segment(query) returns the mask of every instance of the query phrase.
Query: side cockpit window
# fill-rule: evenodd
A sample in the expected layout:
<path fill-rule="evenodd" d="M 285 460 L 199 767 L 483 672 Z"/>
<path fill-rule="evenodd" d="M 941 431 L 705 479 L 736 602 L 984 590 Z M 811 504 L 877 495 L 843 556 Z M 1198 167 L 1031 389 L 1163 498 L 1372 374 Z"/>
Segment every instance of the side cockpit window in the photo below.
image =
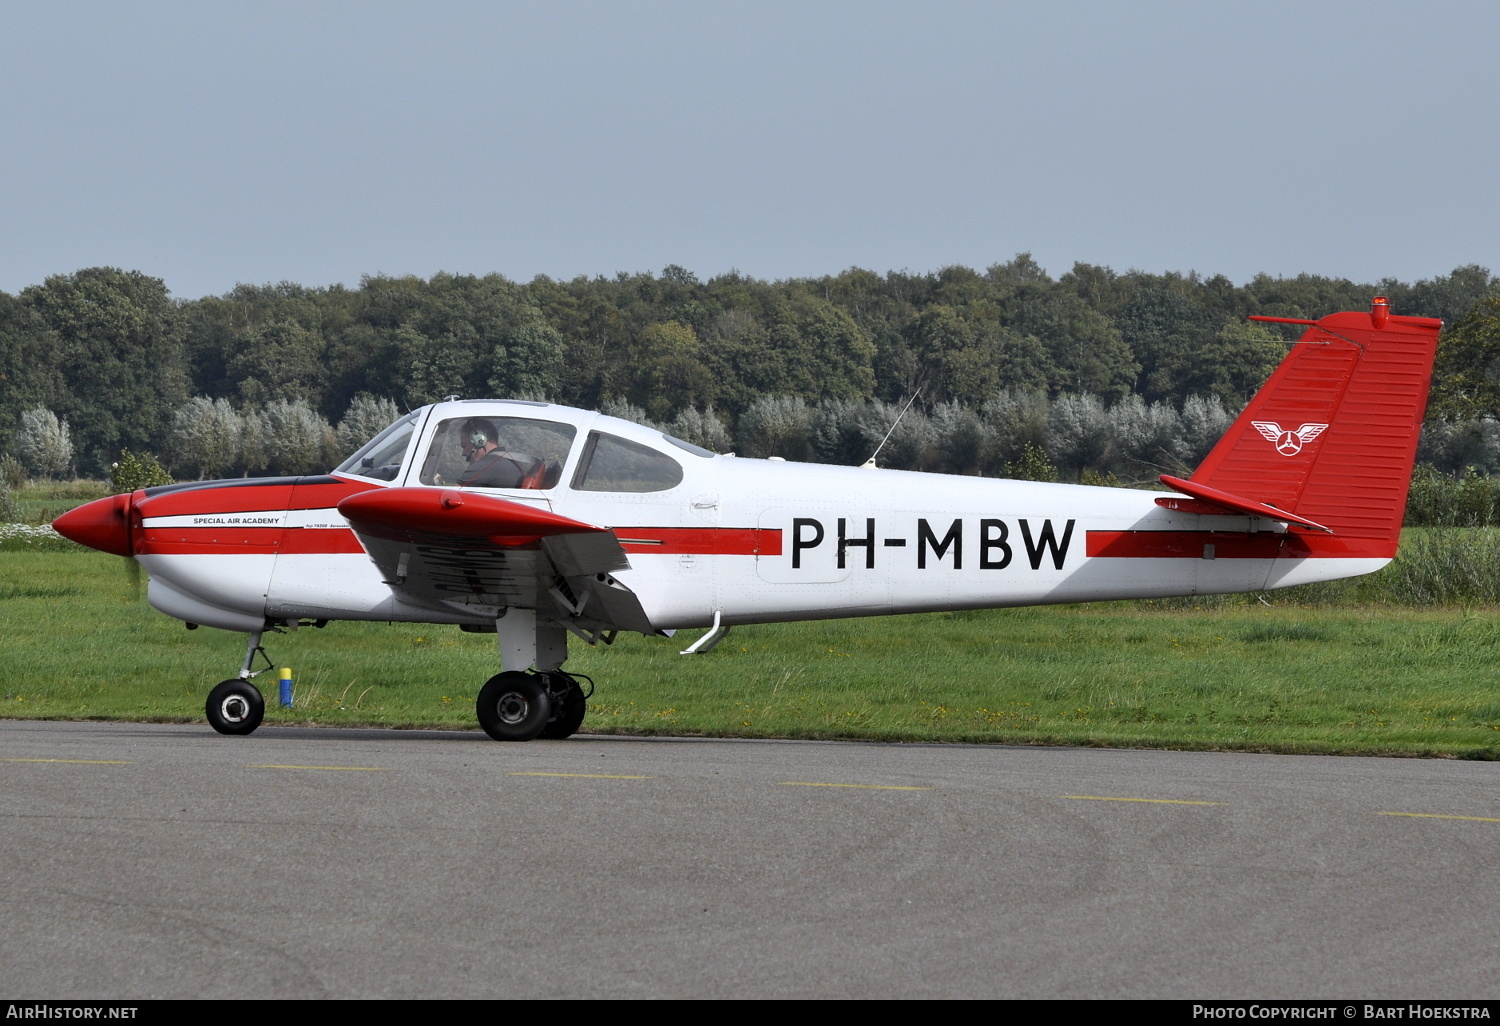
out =
<path fill-rule="evenodd" d="M 419 414 L 415 412 L 383 430 L 336 468 L 335 473 L 344 473 L 384 481 L 394 480 L 400 472 Z"/>
<path fill-rule="evenodd" d="M 515 489 L 547 489 L 557 485 L 577 431 L 572 425 L 557 422 L 496 416 L 448 418 L 438 425 L 422 467 L 419 482 L 428 485 Z"/>
<path fill-rule="evenodd" d="M 674 458 L 646 446 L 617 436 L 595 431 L 590 433 L 572 483 L 573 489 L 589 491 L 624 492 L 650 492 L 667 490 L 679 484 L 683 478 L 683 468 Z"/>

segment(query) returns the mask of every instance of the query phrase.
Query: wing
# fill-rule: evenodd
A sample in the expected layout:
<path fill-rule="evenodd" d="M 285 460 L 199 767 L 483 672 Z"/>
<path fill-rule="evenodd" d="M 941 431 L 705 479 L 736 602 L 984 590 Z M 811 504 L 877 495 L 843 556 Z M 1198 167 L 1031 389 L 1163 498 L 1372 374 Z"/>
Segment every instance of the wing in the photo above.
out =
<path fill-rule="evenodd" d="M 1327 429 L 1329 425 L 1325 423 L 1308 423 L 1300 426 L 1297 430 L 1296 434 L 1303 443 L 1309 442 L 1317 437 Z"/>
<path fill-rule="evenodd" d="M 1281 433 L 1281 429 L 1278 422 L 1252 421 L 1252 425 L 1267 439 L 1273 442 L 1277 441 Z"/>
<path fill-rule="evenodd" d="M 612 576 L 630 565 L 612 530 L 576 521 L 539 508 L 491 496 L 450 489 L 386 488 L 361 492 L 342 501 L 338 507 L 388 584 L 407 601 L 451 615 L 454 611 L 478 622 L 492 621 L 508 606 L 536 609 L 539 617 L 587 631 L 623 629 L 657 634 L 633 592 Z"/>

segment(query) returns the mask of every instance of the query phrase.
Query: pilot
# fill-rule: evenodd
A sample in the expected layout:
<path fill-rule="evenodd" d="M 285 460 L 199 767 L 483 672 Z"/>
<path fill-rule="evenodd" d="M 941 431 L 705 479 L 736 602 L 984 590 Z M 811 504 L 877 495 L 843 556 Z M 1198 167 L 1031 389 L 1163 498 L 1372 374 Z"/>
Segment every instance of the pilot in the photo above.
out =
<path fill-rule="evenodd" d="M 459 443 L 468 466 L 460 475 L 457 483 L 461 486 L 512 488 L 526 487 L 525 480 L 537 461 L 533 458 L 522 454 L 515 454 L 498 449 L 498 434 L 492 421 L 481 418 L 471 418 L 463 424 L 459 433 Z"/>

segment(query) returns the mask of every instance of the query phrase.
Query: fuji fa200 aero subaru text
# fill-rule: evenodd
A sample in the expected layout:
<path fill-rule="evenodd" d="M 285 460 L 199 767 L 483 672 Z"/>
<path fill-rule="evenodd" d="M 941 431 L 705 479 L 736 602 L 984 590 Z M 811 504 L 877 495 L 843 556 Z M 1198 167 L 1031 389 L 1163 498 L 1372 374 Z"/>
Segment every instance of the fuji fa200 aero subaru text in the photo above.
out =
<path fill-rule="evenodd" d="M 620 630 L 667 636 L 679 629 L 713 627 L 698 647 L 705 650 L 735 624 L 1263 590 L 1370 573 L 1395 556 L 1441 321 L 1394 315 L 1379 297 L 1371 310 L 1300 321 L 1305 333 L 1189 479 L 1161 476 L 1172 493 L 808 464 L 718 455 L 625 420 L 545 403 L 497 400 L 444 401 L 397 420 L 329 475 L 175 484 L 97 500 L 59 517 L 55 529 L 77 542 L 138 561 L 149 577 L 149 603 L 179 620 L 249 635 L 240 674 L 211 689 L 208 721 L 222 733 L 249 734 L 264 715 L 254 664 L 265 632 L 342 620 L 438 623 L 497 634 L 500 670 L 478 693 L 478 721 L 497 741 L 569 736 L 584 720 L 586 697 L 578 679 L 564 670 L 570 639 L 607 644 Z"/>

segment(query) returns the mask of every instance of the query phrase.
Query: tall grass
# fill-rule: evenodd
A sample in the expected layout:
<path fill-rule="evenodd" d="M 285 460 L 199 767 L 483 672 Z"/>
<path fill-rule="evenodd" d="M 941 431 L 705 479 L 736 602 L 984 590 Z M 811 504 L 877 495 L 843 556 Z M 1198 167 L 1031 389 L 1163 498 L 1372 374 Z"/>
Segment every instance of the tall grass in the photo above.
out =
<path fill-rule="evenodd" d="M 1422 464 L 1414 470 L 1404 521 L 1409 526 L 1438 527 L 1475 527 L 1500 526 L 1500 480 L 1480 473 L 1469 467 L 1458 479 L 1441 472 L 1430 465 Z"/>
<path fill-rule="evenodd" d="M 1459 529 L 1444 528 L 1408 532 L 1404 538 L 1399 555 L 1382 575 L 1392 602 L 1414 606 L 1443 605 L 1500 604 L 1500 528 Z"/>

